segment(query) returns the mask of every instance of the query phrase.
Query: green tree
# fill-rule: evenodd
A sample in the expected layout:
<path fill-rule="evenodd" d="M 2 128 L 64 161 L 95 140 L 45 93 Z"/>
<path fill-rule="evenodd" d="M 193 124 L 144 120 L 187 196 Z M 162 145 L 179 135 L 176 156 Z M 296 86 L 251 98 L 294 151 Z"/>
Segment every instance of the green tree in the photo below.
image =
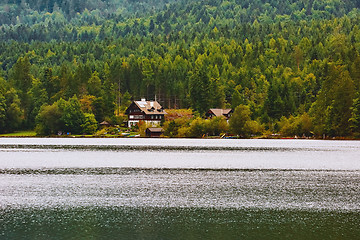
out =
<path fill-rule="evenodd" d="M 332 136 L 346 136 L 350 131 L 349 119 L 351 118 L 351 108 L 353 104 L 354 90 L 354 84 L 347 70 L 342 66 L 330 65 L 328 68 L 328 75 L 324 80 L 320 91 L 315 102 L 312 106 L 310 110 L 311 115 L 314 119 L 315 131 L 318 135 L 326 134 Z"/>
<path fill-rule="evenodd" d="M 55 96 L 60 90 L 60 79 L 56 76 L 53 75 L 53 71 L 52 68 L 46 68 L 44 71 L 43 77 L 41 79 L 41 83 L 43 87 L 46 91 L 49 99 L 51 98 L 53 99 L 52 103 L 56 98 L 56 96 Z"/>
<path fill-rule="evenodd" d="M 95 133 L 98 127 L 98 123 L 95 118 L 94 114 L 90 113 L 85 113 L 84 116 L 84 122 L 81 126 L 82 128 L 82 132 L 85 133 L 91 134 Z"/>
<path fill-rule="evenodd" d="M 207 126 L 207 134 L 211 136 L 218 136 L 223 133 L 226 133 L 228 129 L 228 124 L 225 118 L 226 117 L 213 117 L 206 122 Z"/>
<path fill-rule="evenodd" d="M 164 125 L 165 128 L 164 135 L 170 137 L 177 137 L 179 128 L 182 126 L 177 122 L 173 120 L 165 124 Z"/>
<path fill-rule="evenodd" d="M 278 119 L 282 116 L 283 116 L 284 103 L 282 99 L 281 100 L 281 96 L 280 91 L 281 93 L 280 85 L 277 79 L 274 79 L 271 83 L 268 90 L 268 95 L 264 103 L 264 111 L 270 118 L 274 119 Z"/>
<path fill-rule="evenodd" d="M 206 64 L 204 62 L 204 56 L 199 56 L 195 63 L 195 68 L 190 78 L 190 95 L 192 108 L 202 114 L 204 114 L 210 107 L 211 109 L 210 94 L 211 94 L 210 89 L 210 81 L 208 76 Z"/>
<path fill-rule="evenodd" d="M 22 109 L 21 110 L 21 105 L 20 100 L 15 89 L 11 88 L 6 92 L 5 96 L 6 102 L 6 124 L 7 132 L 9 132 L 20 129 L 22 125 L 24 117 L 24 113 Z"/>
<path fill-rule="evenodd" d="M 91 76 L 89 80 L 88 79 L 87 87 L 88 93 L 93 96 L 99 97 L 103 96 L 102 84 L 97 72 L 95 71 Z"/>
<path fill-rule="evenodd" d="M 109 66 L 105 63 L 104 70 L 104 74 L 105 76 L 104 83 L 102 86 L 102 90 L 103 96 L 96 99 L 96 102 L 94 102 L 95 109 L 96 109 L 94 113 L 96 118 L 99 122 L 103 120 L 105 116 L 112 118 L 114 114 L 115 106 L 115 89 L 114 85 L 111 81 L 110 75 L 110 71 Z"/>
<path fill-rule="evenodd" d="M 154 83 L 154 73 L 150 60 L 146 58 L 144 58 L 142 62 L 142 74 L 144 77 L 144 83 L 146 87 L 146 97 L 148 100 L 151 95 L 152 97 L 152 91 L 151 93 L 150 88 Z"/>
<path fill-rule="evenodd" d="M 225 94 L 223 84 L 221 83 L 219 71 L 217 65 L 210 70 L 210 87 L 209 91 L 210 95 L 208 97 L 212 108 L 224 108 L 225 104 Z"/>
<path fill-rule="evenodd" d="M 350 127 L 353 133 L 357 135 L 360 135 L 360 95 L 359 91 L 356 95 L 355 99 L 354 97 L 353 103 L 351 109 L 351 118 L 349 119 L 350 125 Z"/>
<path fill-rule="evenodd" d="M 35 121 L 35 119 L 39 112 L 42 105 L 47 104 L 48 100 L 48 95 L 41 82 L 37 79 L 33 79 L 32 87 L 30 89 L 28 93 L 30 101 L 29 111 L 28 113 L 27 122 L 28 120 L 27 126 L 34 127 Z"/>
<path fill-rule="evenodd" d="M 65 130 L 66 132 L 70 132 L 73 134 L 79 134 L 83 133 L 83 127 L 82 127 L 85 122 L 85 116 L 81 109 L 81 105 L 76 95 L 74 97 L 70 98 L 68 102 L 67 102 L 59 108 L 63 111 L 63 113 L 61 119 L 63 122 L 65 126 Z"/>
<path fill-rule="evenodd" d="M 206 130 L 206 125 L 205 120 L 199 117 L 197 118 L 196 118 L 191 122 L 190 127 L 188 133 L 188 137 L 196 138 L 197 137 L 201 137 L 205 135 L 207 131 Z"/>
<path fill-rule="evenodd" d="M 305 113 L 301 115 L 296 117 L 291 116 L 287 119 L 284 115 L 280 120 L 279 122 L 280 128 L 280 133 L 284 136 L 311 136 L 311 133 L 313 129 L 311 117 L 306 113 Z"/>
<path fill-rule="evenodd" d="M 25 57 L 20 57 L 14 65 L 11 71 L 10 77 L 11 81 L 18 91 L 18 95 L 20 99 L 22 108 L 26 110 L 27 110 L 28 107 L 30 103 L 29 99 L 28 90 L 31 87 L 32 83 L 32 79 L 33 79 L 30 73 L 30 67 L 31 67 L 29 59 L 26 55 Z"/>
<path fill-rule="evenodd" d="M 259 132 L 260 127 L 257 123 L 257 122 L 251 120 L 251 112 L 249 107 L 241 104 L 235 108 L 234 112 L 229 120 L 229 127 L 231 132 L 242 137 L 248 137 L 253 134 L 255 134 Z"/>
<path fill-rule="evenodd" d="M 236 88 L 233 93 L 232 98 L 231 105 L 232 109 L 234 109 L 238 106 L 243 102 L 242 97 L 238 90 Z"/>
<path fill-rule="evenodd" d="M 63 114 L 61 110 L 60 110 L 58 106 L 58 102 L 55 103 L 51 105 L 43 105 L 40 110 L 39 113 L 36 118 L 36 126 L 35 130 L 38 135 L 51 135 L 56 134 L 59 132 L 57 131 L 62 131 L 64 127 L 64 124 L 61 119 Z"/>
<path fill-rule="evenodd" d="M 0 93 L 0 132 L 4 132 L 6 129 L 6 100 L 4 96 L 3 96 L 1 92 Z"/>

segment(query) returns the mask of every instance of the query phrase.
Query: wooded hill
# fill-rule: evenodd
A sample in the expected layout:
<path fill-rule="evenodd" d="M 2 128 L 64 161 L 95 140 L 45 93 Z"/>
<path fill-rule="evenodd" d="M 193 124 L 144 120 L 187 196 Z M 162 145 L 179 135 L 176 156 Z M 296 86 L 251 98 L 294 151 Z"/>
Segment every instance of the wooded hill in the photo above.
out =
<path fill-rule="evenodd" d="M 351 136 L 360 134 L 360 10 L 360 2 L 356 0 L 341 1 L 337 0 L 279 0 L 261 1 L 257 0 L 149 1 L 94 0 L 90 1 L 70 0 L 8 0 L 0 5 L 0 62 L 2 69 L 0 91 L 0 132 L 38 127 L 39 132 L 47 134 L 60 130 L 82 133 L 93 131 L 95 123 L 105 120 L 122 121 L 114 116 L 124 110 L 130 99 L 155 98 L 166 108 L 191 108 L 201 115 L 210 108 L 247 106 L 250 111 L 251 120 L 262 126 L 263 131 L 281 132 L 285 135 L 308 135 Z M 61 120 L 55 127 L 44 126 L 51 115 Z M 84 126 L 75 130 L 73 126 Z M 85 130 L 85 125 L 91 127 Z"/>

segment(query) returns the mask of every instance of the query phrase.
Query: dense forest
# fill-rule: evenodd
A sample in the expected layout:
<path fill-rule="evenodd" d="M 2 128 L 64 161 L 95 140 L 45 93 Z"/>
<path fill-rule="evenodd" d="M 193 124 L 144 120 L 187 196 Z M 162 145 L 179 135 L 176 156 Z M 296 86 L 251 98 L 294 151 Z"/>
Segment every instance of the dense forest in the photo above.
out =
<path fill-rule="evenodd" d="M 235 108 L 234 117 L 228 129 L 220 119 L 221 132 L 228 131 L 244 136 L 265 133 L 280 133 L 285 136 L 306 135 L 339 137 L 360 136 L 360 0 L 203 0 L 199 1 L 149 0 L 136 1 L 132 0 L 4 0 L 0 7 L 0 132 L 9 132 L 24 129 L 37 129 L 39 134 L 53 134 L 60 130 L 76 133 L 94 133 L 99 122 L 105 120 L 120 124 L 123 120 L 123 113 L 130 100 L 143 98 L 156 99 L 166 108 L 191 108 L 195 114 L 193 119 L 165 122 L 164 126 L 169 136 L 194 136 L 204 134 L 218 134 L 219 130 L 204 130 L 188 135 L 183 132 L 204 125 L 200 117 L 210 108 Z"/>

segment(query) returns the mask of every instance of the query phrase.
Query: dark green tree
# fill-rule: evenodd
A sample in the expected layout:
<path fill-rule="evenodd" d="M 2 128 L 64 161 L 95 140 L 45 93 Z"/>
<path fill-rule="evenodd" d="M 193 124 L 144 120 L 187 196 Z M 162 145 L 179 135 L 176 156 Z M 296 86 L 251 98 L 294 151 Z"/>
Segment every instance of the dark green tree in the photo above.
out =
<path fill-rule="evenodd" d="M 11 71 L 10 76 L 11 81 L 16 89 L 17 89 L 19 98 L 20 98 L 21 105 L 23 109 L 28 110 L 28 109 L 30 102 L 29 98 L 28 91 L 32 84 L 32 80 L 33 78 L 30 73 L 30 67 L 31 67 L 29 59 L 26 55 L 25 57 L 20 57 L 14 65 Z"/>
<path fill-rule="evenodd" d="M 201 114 L 204 114 L 211 106 L 210 97 L 211 99 L 210 84 L 210 80 L 208 75 L 206 63 L 204 61 L 204 56 L 199 56 L 195 63 L 195 68 L 190 78 L 190 95 L 192 108 L 197 111 Z"/>
<path fill-rule="evenodd" d="M 35 124 L 35 119 L 38 114 L 40 110 L 41 106 L 48 103 L 48 95 L 41 82 L 37 79 L 33 79 L 32 87 L 30 89 L 28 93 L 30 101 L 29 111 L 28 113 L 27 122 L 28 120 L 27 126 L 33 128 Z"/>
<path fill-rule="evenodd" d="M 59 106 L 62 113 L 61 121 L 64 123 L 65 127 L 64 131 L 69 132 L 73 134 L 82 134 L 83 132 L 83 127 L 82 127 L 85 122 L 85 116 L 81 109 L 81 107 L 80 103 L 76 95 L 71 98 L 70 98 L 68 102 L 64 102 L 66 103 Z"/>
<path fill-rule="evenodd" d="M 357 135 L 360 135 L 360 93 L 358 92 L 353 100 L 353 103 L 351 109 L 351 118 L 349 119 L 350 125 L 350 127 L 353 133 Z"/>
<path fill-rule="evenodd" d="M 6 129 L 6 101 L 4 96 L 0 91 L 0 132 L 4 132 Z"/>

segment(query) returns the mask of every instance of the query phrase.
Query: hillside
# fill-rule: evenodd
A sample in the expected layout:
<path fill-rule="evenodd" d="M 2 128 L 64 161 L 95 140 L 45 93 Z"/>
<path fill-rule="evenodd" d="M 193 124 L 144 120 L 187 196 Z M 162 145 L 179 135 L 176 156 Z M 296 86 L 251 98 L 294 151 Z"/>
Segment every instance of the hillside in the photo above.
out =
<path fill-rule="evenodd" d="M 190 1 L 141 1 L 99 0 L 87 1 L 27 0 L 19 1 L 10 0 L 0 5 L 0 63 L 2 67 L 0 94 L 0 128 L 2 132 L 34 127 L 42 121 L 40 116 L 45 106 L 57 106 L 60 101 L 75 102 L 75 94 L 82 112 L 93 116 L 92 122 L 107 119 L 115 121 L 114 112 L 123 109 L 131 98 L 157 99 L 167 108 L 191 108 L 201 115 L 209 108 L 247 106 L 250 110 L 251 119 L 263 127 L 263 131 L 277 132 L 281 131 L 284 135 L 307 134 L 338 136 L 357 136 L 360 132 L 360 29 L 359 1 L 280 0 L 264 1 L 235 0 L 227 1 L 216 0 Z"/>

